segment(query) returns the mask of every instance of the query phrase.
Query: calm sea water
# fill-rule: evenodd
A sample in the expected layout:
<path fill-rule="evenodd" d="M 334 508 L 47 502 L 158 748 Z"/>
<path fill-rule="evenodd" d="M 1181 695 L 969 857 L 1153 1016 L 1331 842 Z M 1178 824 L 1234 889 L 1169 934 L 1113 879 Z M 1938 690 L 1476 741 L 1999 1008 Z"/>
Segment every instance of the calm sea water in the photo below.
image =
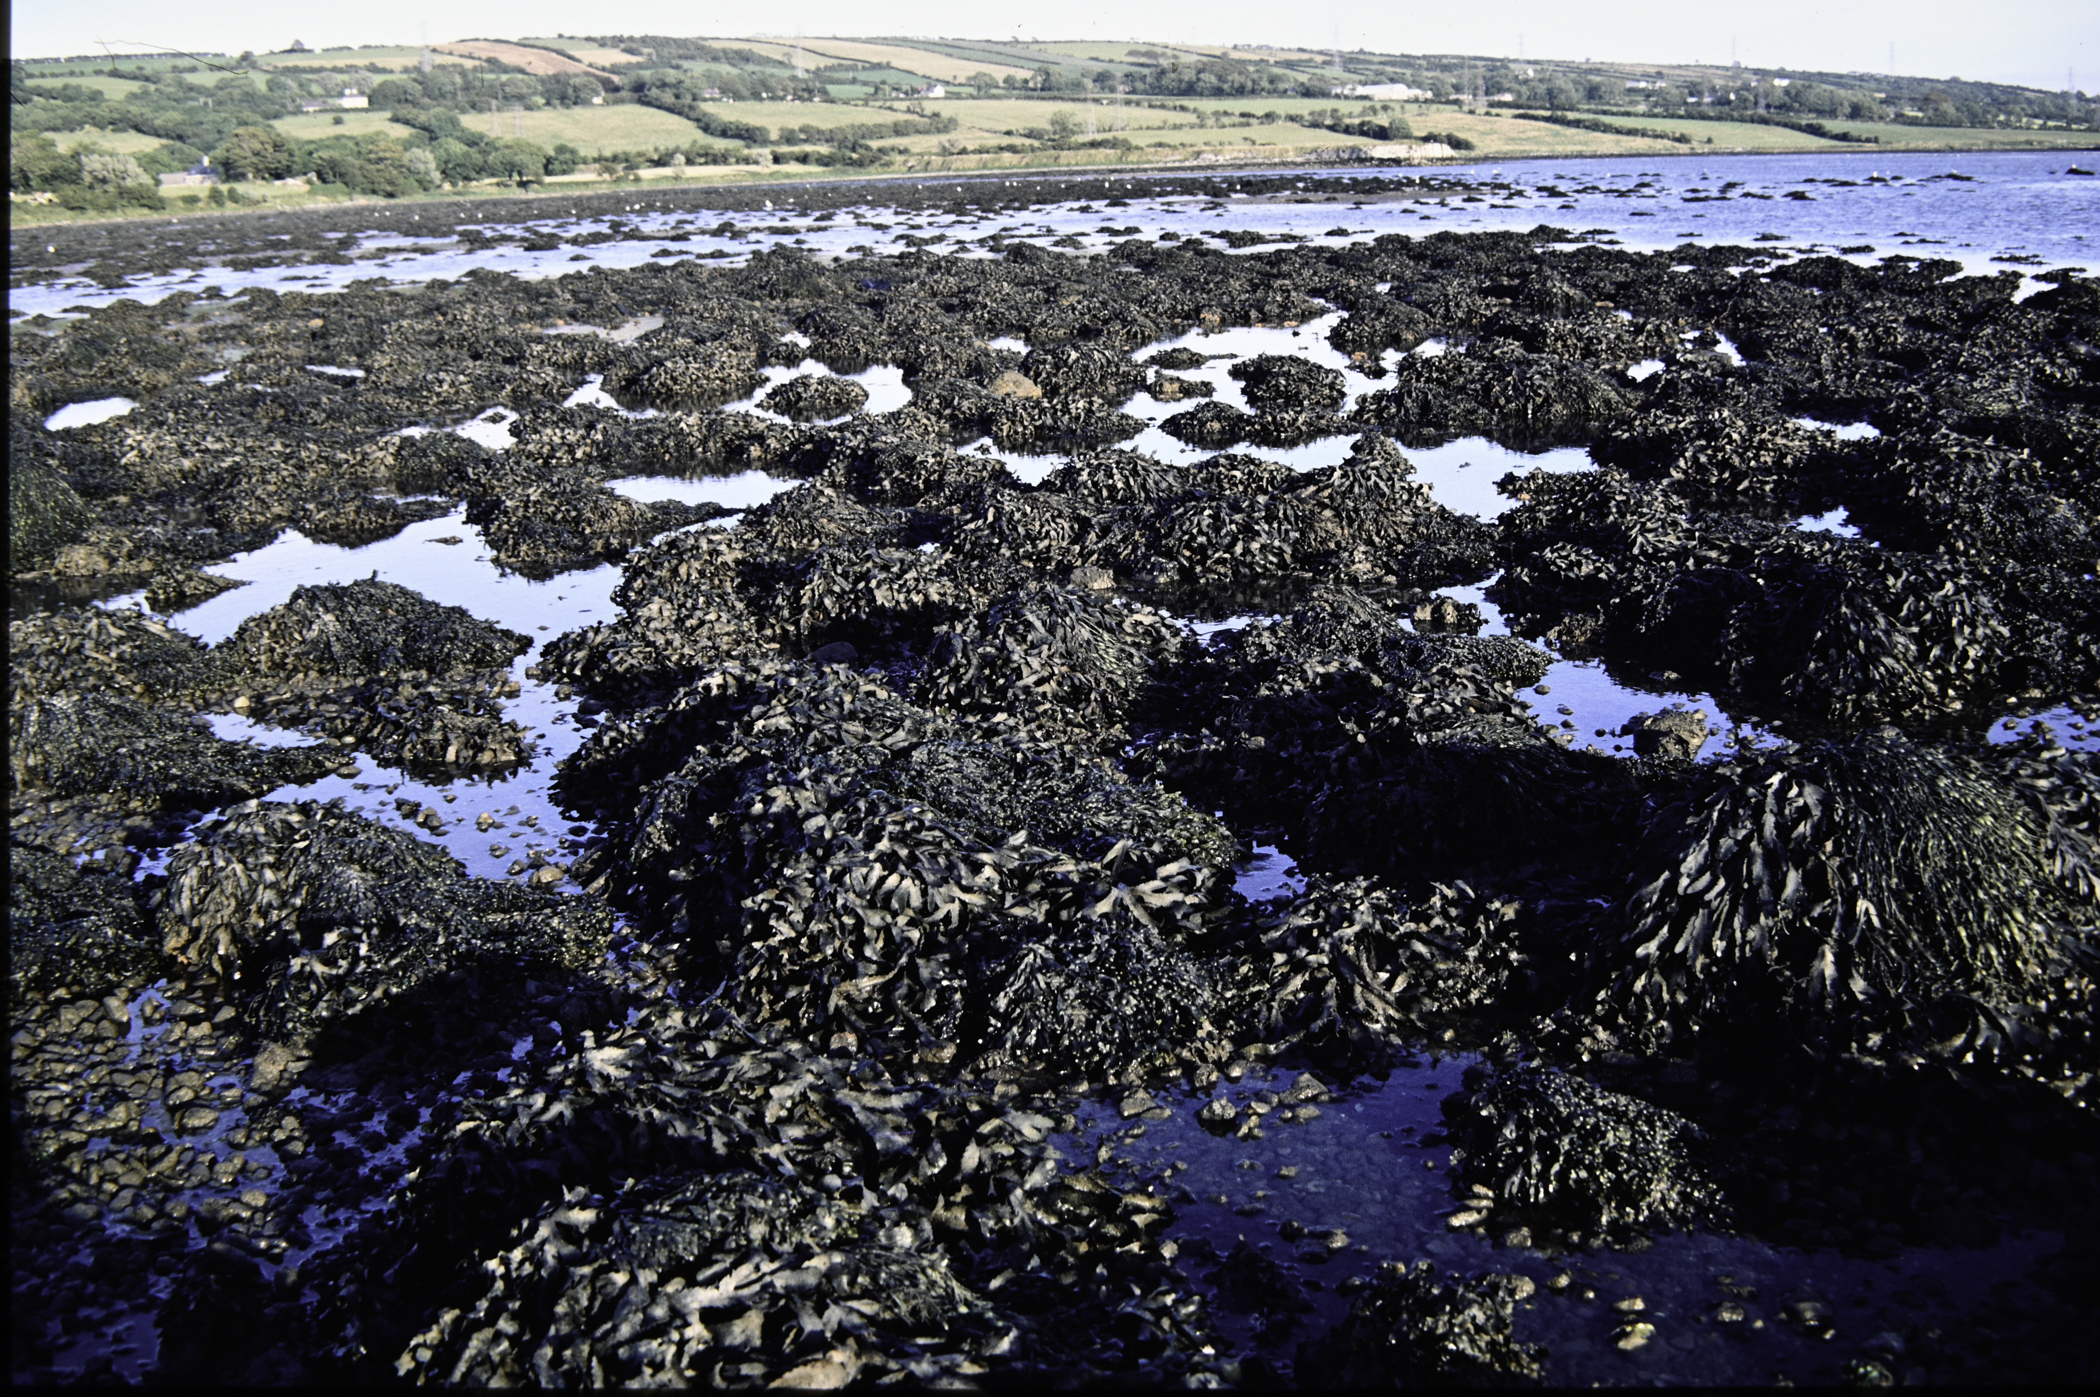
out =
<path fill-rule="evenodd" d="M 2100 179 L 2067 174 L 2079 153 L 1882 154 L 1866 153 L 1533 160 L 1436 168 L 1429 177 L 1477 181 L 1476 203 L 1459 191 L 1427 201 L 1390 196 L 1391 171 L 1219 171 L 1227 185 L 1257 173 L 1345 177 L 1364 184 L 1364 200 L 1309 191 L 1304 198 L 1235 192 L 1147 197 L 1134 192 L 1123 205 L 1081 201 L 1041 205 L 1010 213 L 962 214 L 898 208 L 891 191 L 906 183 L 953 188 L 962 198 L 999 199 L 1014 182 L 995 176 L 963 180 L 870 182 L 867 203 L 821 220 L 794 209 L 792 190 L 779 190 L 780 207 L 729 214 L 706 208 L 707 191 L 641 190 L 620 214 L 559 214 L 485 226 L 490 230 L 576 235 L 603 231 L 612 223 L 666 235 L 537 252 L 511 246 L 470 252 L 453 240 L 373 232 L 345 241 L 351 253 L 385 250 L 388 256 L 347 266 L 278 267 L 239 272 L 207 260 L 110 289 L 76 277 L 10 289 L 10 309 L 51 314 L 128 297 L 150 303 L 175 290 L 254 286 L 325 292 L 376 274 L 401 282 L 457 277 L 477 267 L 534 277 L 645 264 L 662 252 L 736 260 L 780 243 L 824 257 L 899 252 L 924 243 L 937 252 L 990 256 L 985 239 L 1078 239 L 1079 251 L 1098 250 L 1124 237 L 1231 227 L 1299 235 L 1316 245 L 1338 245 L 1380 234 L 1554 226 L 1612 236 L 1631 249 L 1663 249 L 1689 241 L 1748 242 L 1770 233 L 1767 250 L 1870 248 L 1846 254 L 1862 261 L 1901 252 L 1957 259 L 1970 272 L 2100 266 Z"/>

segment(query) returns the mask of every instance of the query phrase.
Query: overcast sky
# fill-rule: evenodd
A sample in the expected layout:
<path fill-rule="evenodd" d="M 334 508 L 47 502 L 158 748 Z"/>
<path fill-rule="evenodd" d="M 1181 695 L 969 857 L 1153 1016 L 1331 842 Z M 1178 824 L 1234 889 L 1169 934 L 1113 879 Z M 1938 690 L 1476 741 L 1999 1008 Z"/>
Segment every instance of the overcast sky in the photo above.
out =
<path fill-rule="evenodd" d="M 98 53 L 98 41 L 172 49 L 273 50 L 302 39 L 309 47 L 416 42 L 421 39 L 514 38 L 585 30 L 686 35 L 889 35 L 1200 42 L 1360 47 L 1384 51 L 1656 62 L 1741 62 L 1750 67 L 1882 72 L 1995 80 L 2061 90 L 2074 70 L 2079 88 L 2100 90 L 2100 0 L 1591 0 L 1508 0 L 1263 3 L 1247 0 L 1146 4 L 1120 0 L 1064 0 L 1035 23 L 970 0 L 780 0 L 760 5 L 695 4 L 688 0 L 624 0 L 579 6 L 571 0 L 364 0 L 312 10 L 271 0 L 205 0 L 185 6 L 158 0 L 16 0 L 11 9 L 11 52 L 21 57 Z"/>

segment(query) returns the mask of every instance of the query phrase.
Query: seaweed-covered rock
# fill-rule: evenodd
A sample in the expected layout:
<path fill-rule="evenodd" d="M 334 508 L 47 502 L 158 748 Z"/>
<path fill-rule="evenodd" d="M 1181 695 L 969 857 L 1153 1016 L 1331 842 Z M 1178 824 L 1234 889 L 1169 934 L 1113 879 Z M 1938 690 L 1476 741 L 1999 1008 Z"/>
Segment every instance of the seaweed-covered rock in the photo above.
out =
<path fill-rule="evenodd" d="M 1726 1221 L 1729 1209 L 1696 1158 L 1697 1129 L 1673 1112 L 1554 1070 L 1526 1067 L 1479 1080 L 1469 1077 L 1467 1090 L 1448 1098 L 1443 1105 L 1459 1179 L 1491 1191 L 1485 1196 L 1476 1189 L 1468 1207 L 1490 1213 L 1495 1226 L 1514 1223 L 1579 1244 L 1583 1239 L 1622 1241 L 1648 1229 L 1696 1227 Z"/>
<path fill-rule="evenodd" d="M 482 529 L 485 541 L 500 564 L 537 579 L 624 558 L 635 546 L 672 529 L 726 515 L 732 511 L 713 504 L 690 505 L 674 501 L 639 502 L 622 496 L 576 471 L 565 471 L 522 482 L 479 477 L 466 509 L 466 522 Z"/>
<path fill-rule="evenodd" d="M 1113 722 L 1138 693 L 1154 666 L 1171 657 L 1182 643 L 1182 633 L 1158 615 L 1113 601 L 1104 602 L 1072 588 L 1032 585 L 1007 596 L 983 614 L 936 635 L 920 687 L 928 702 L 964 710 L 1042 714 L 1080 722 Z"/>
<path fill-rule="evenodd" d="M 1265 354 L 1235 362 L 1228 370 L 1228 375 L 1244 384 L 1248 403 L 1257 413 L 1290 412 L 1333 413 L 1341 408 L 1346 396 L 1346 381 L 1341 373 L 1298 356 Z"/>
<path fill-rule="evenodd" d="M 10 849 L 9 982 L 15 1002 L 58 997 L 93 997 L 145 987 L 161 976 L 166 962 L 135 885 L 119 871 L 81 870 L 72 858 L 17 844 Z"/>
<path fill-rule="evenodd" d="M 208 685 L 217 673 L 202 641 L 137 611 L 69 608 L 10 622 L 9 662 L 11 708 L 40 695 L 104 691 L 143 700 L 164 701 Z"/>
<path fill-rule="evenodd" d="M 1223 449 L 1248 439 L 1255 420 L 1252 414 L 1230 404 L 1208 400 L 1193 408 L 1172 415 L 1159 424 L 1163 431 L 1191 445 L 1209 449 Z"/>
<path fill-rule="evenodd" d="M 531 646 L 528 638 L 471 616 L 464 608 L 437 603 L 396 584 L 367 579 L 347 584 L 303 585 L 285 603 L 244 621 L 214 655 L 256 674 L 330 679 L 387 676 L 398 678 L 500 668 Z"/>
<path fill-rule="evenodd" d="M 296 687 L 239 696 L 234 705 L 243 716 L 328 735 L 342 745 L 355 746 L 381 763 L 430 779 L 467 772 L 487 776 L 530 760 L 537 748 L 519 724 L 502 716 L 501 700 L 519 692 L 516 683 L 496 676 L 459 676 L 434 681 L 375 679 L 315 692 Z"/>
<path fill-rule="evenodd" d="M 1099 399 L 1114 407 L 1127 400 L 1145 380 L 1145 372 L 1124 354 L 1102 345 L 1056 344 L 1032 348 L 1019 367 L 1021 374 L 1039 387 L 1046 398 L 1085 397 Z"/>
<path fill-rule="evenodd" d="M 1829 474 L 1847 458 L 1834 433 L 1777 417 L 1749 418 L 1725 406 L 1692 413 L 1652 412 L 1621 420 L 1590 446 L 1591 456 L 1601 464 L 1617 467 L 1638 478 L 1669 480 L 1695 492 L 1732 501 L 1746 499 L 1790 500 L 1802 489 L 1805 478 Z"/>
<path fill-rule="evenodd" d="M 645 1192 L 608 1200 L 576 1189 L 522 1225 L 513 1245 L 489 1260 L 488 1291 L 469 1310 L 450 1309 L 411 1342 L 397 1364 L 400 1373 L 449 1384 L 682 1384 L 694 1373 L 714 1372 L 756 1385 L 838 1387 L 883 1376 L 925 1382 L 977 1373 L 1014 1346 L 1014 1325 L 954 1277 L 943 1253 L 918 1250 L 909 1229 L 883 1229 L 876 1217 L 797 1182 L 747 1172 L 662 1179 Z M 803 1316 L 834 1315 L 830 1324 L 804 1324 Z"/>
<path fill-rule="evenodd" d="M 2060 566 L 2078 572 L 2090 571 L 2100 550 L 2088 504 L 2082 508 L 2071 489 L 2030 453 L 1978 441 L 1944 430 L 1886 439 L 1863 453 L 1843 489 L 1849 518 L 1873 538 L 1892 548 L 1939 550 L 1980 559 Z"/>
<path fill-rule="evenodd" d="M 1323 1061 L 1351 1067 L 1376 1065 L 1388 1055 L 1392 1043 L 1493 1005 L 1523 960 L 1513 930 L 1520 908 L 1510 900 L 1480 897 L 1465 885 L 1433 886 L 1428 896 L 1409 903 L 1367 879 L 1335 884 L 1316 877 L 1304 893 L 1257 910 L 1249 943 L 1268 955 L 1259 992 L 1250 996 L 1250 1013 L 1264 1043 L 1313 1053 Z"/>
<path fill-rule="evenodd" d="M 82 537 L 94 516 L 62 476 L 49 463 L 30 453 L 10 452 L 15 457 L 8 471 L 9 557 L 12 571 L 26 571 L 50 559 L 60 548 Z"/>
<path fill-rule="evenodd" d="M 1434 1264 L 1423 1260 L 1411 1270 L 1401 1263 L 1385 1262 L 1374 1284 L 1356 1297 L 1349 1315 L 1332 1334 L 1301 1348 L 1298 1370 L 1340 1387 L 1511 1387 L 1537 1385 L 1544 1377 L 1546 1350 L 1513 1339 L 1515 1307 L 1535 1289 L 1527 1277 L 1501 1275 L 1440 1280 Z"/>
<path fill-rule="evenodd" d="M 812 422 L 846 417 L 861 410 L 869 400 L 867 390 L 860 384 L 848 379 L 827 375 L 803 375 L 783 382 L 766 393 L 758 405 L 799 422 Z"/>
<path fill-rule="evenodd" d="M 40 791 L 63 796 L 108 796 L 166 810 L 207 809 L 260 796 L 282 785 L 310 782 L 335 769 L 340 759 L 330 748 L 265 748 L 217 739 L 201 721 L 104 693 L 41 697 L 9 710 L 10 781 L 16 792 Z"/>
<path fill-rule="evenodd" d="M 304 1036 L 326 1020 L 357 1012 L 465 966 L 543 965 L 582 969 L 602 958 L 611 932 L 610 916 L 592 899 L 548 896 L 511 884 L 469 878 L 444 850 L 329 804 L 254 803 L 238 808 L 171 855 L 159 915 L 166 953 L 217 984 L 255 1031 L 277 1038 Z"/>
<path fill-rule="evenodd" d="M 1745 769 L 1723 768 L 1711 789 L 1689 807 L 1660 816 L 1648 835 L 1653 852 L 1631 904 L 1625 969 L 1613 1001 L 1659 1034 L 1766 1030 L 1785 1024 L 1814 1038 L 1863 1041 L 1956 1039 L 1980 1052 L 2017 1051 L 2024 1037 L 2020 1006 L 2043 998 L 2066 953 L 2065 933 L 2090 923 L 2096 890 L 2091 832 L 2055 816 L 1974 759 L 1887 735 L 1808 745 Z"/>

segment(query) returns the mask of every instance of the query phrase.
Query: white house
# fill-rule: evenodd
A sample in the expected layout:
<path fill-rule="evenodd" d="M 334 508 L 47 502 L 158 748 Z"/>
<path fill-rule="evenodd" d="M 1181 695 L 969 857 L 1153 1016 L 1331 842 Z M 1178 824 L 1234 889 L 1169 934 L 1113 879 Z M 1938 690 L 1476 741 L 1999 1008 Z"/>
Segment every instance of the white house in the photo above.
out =
<path fill-rule="evenodd" d="M 218 183 L 218 177 L 209 164 L 209 156 L 204 156 L 198 164 L 187 171 L 164 173 L 157 178 L 160 188 L 200 187 Z"/>
<path fill-rule="evenodd" d="M 369 109 L 369 97 L 352 88 L 345 88 L 341 96 L 310 100 L 301 103 L 302 112 L 313 112 L 334 109 Z"/>
<path fill-rule="evenodd" d="M 1365 85 L 1347 85 L 1331 89 L 1330 96 L 1357 97 L 1381 101 L 1425 101 L 1433 97 L 1432 93 L 1400 83 Z"/>
<path fill-rule="evenodd" d="M 913 95 L 919 98 L 942 98 L 946 96 L 945 88 L 942 84 L 935 82 L 917 90 Z"/>

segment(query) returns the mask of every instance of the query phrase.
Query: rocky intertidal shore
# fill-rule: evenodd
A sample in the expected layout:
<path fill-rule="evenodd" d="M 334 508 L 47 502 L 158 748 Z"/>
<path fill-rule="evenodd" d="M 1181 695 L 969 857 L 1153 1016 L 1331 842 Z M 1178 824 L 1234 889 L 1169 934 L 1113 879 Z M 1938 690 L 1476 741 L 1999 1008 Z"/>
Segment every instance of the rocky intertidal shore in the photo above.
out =
<path fill-rule="evenodd" d="M 627 270 L 171 296 L 13 322 L 10 353 L 11 1349 L 16 1380 L 785 1385 L 2062 1381 L 2090 1371 L 2078 1319 L 2094 1302 L 2100 771 L 2068 730 L 2099 703 L 2100 286 L 1893 255 L 1876 264 L 1712 245 L 1647 254 L 1545 229 L 1311 245 L 1128 236 L 1087 257 L 1017 243 L 988 256 L 656 258 Z M 477 567 L 539 586 L 534 634 L 480 613 L 460 570 L 300 580 L 199 639 L 184 620 L 242 597 L 210 569 L 290 535 L 352 551 L 454 517 Z M 550 789 L 569 834 L 490 878 L 434 839 L 459 818 L 426 803 Z M 1573 660 L 1652 693 L 1707 693 L 1761 744 L 1658 699 L 1605 751 L 1551 714 L 1549 673 Z M 1476 437 L 1517 452 L 1587 450 L 1584 468 L 1509 471 L 1491 517 L 1446 503 L 1414 457 Z M 701 486 L 755 473 L 773 490 L 761 504 L 629 494 L 637 478 Z M 391 824 L 344 798 L 374 768 L 410 790 Z M 618 568 L 602 614 L 552 589 Z M 129 412 L 53 430 L 60 407 L 123 396 Z M 1216 358 L 1205 338 L 1260 328 L 1270 350 Z M 871 412 L 870 367 L 901 373 L 903 405 Z M 1344 1226 L 1338 1197 L 1396 1179 Z M 560 703 L 558 743 L 525 706 Z"/>

